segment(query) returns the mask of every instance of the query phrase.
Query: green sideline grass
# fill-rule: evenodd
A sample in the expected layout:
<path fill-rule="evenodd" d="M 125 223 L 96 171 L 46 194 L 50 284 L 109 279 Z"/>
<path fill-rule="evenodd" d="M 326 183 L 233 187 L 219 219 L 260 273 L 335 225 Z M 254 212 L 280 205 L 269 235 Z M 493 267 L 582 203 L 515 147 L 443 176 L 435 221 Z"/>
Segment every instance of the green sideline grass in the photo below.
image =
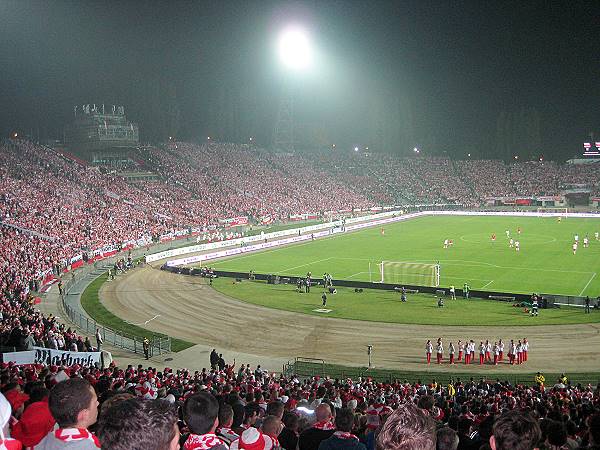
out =
<path fill-rule="evenodd" d="M 102 274 L 86 287 L 81 296 L 81 304 L 85 311 L 98 323 L 129 336 L 135 336 L 141 339 L 151 335 L 163 337 L 167 337 L 166 335 L 147 330 L 141 327 L 127 323 L 109 311 L 101 302 L 99 298 L 99 291 L 106 279 L 107 274 Z M 171 351 L 176 352 L 186 349 L 194 345 L 194 344 L 183 340 L 171 337 Z"/>
<path fill-rule="evenodd" d="M 294 285 L 270 285 L 261 281 L 244 281 L 237 283 L 230 278 L 219 278 L 214 280 L 213 287 L 220 292 L 230 297 L 250 303 L 267 307 L 318 316 L 394 323 L 454 326 L 476 325 L 485 326 L 508 326 L 557 325 L 600 322 L 600 311 L 594 311 L 590 314 L 584 314 L 583 308 L 567 307 L 541 310 L 539 317 L 532 317 L 519 307 L 513 307 L 511 303 L 480 299 L 445 299 L 445 308 L 438 308 L 436 299 L 432 294 L 409 295 L 406 303 L 401 303 L 399 294 L 391 291 L 373 290 L 365 290 L 361 293 L 356 293 L 350 288 L 338 288 L 336 295 L 328 295 L 327 308 L 333 310 L 326 314 L 313 311 L 321 307 L 321 296 L 324 290 L 312 287 L 310 294 L 297 293 Z"/>
<path fill-rule="evenodd" d="M 300 376 L 313 376 L 318 375 L 341 379 L 349 378 L 356 379 L 360 377 L 372 377 L 375 381 L 390 382 L 395 380 L 406 381 L 413 383 L 418 381 L 429 384 L 434 380 L 438 383 L 446 384 L 453 380 L 467 381 L 471 378 L 478 380 L 482 379 L 508 381 L 514 384 L 524 384 L 533 385 L 535 373 L 478 373 L 466 371 L 462 372 L 458 369 L 448 369 L 442 372 L 426 371 L 409 371 L 393 370 L 362 367 L 352 367 L 330 364 L 324 364 L 302 361 L 298 361 L 290 365 L 287 371 Z M 584 385 L 590 384 L 594 386 L 600 382 L 600 375 L 592 373 L 566 373 L 572 384 L 580 383 Z M 547 386 L 553 386 L 557 381 L 560 373 L 544 373 Z"/>
<path fill-rule="evenodd" d="M 600 243 L 594 239 L 594 233 L 600 230 L 600 218 L 568 218 L 559 223 L 555 218 L 486 216 L 426 216 L 385 226 L 385 236 L 380 235 L 380 226 L 352 233 L 342 234 L 297 245 L 282 247 L 214 262 L 208 264 L 219 270 L 247 272 L 251 269 L 258 273 L 272 273 L 302 276 L 310 270 L 315 278 L 326 272 L 331 273 L 334 278 L 367 281 L 380 279 L 376 264 L 382 261 L 399 261 L 432 264 L 439 260 L 441 267 L 441 286 L 455 285 L 460 289 L 465 281 L 474 289 L 504 292 L 530 293 L 534 292 L 552 294 L 595 297 L 600 295 Z M 518 253 L 509 247 L 504 230 L 509 230 L 516 239 L 518 226 L 523 230 L 519 237 L 522 250 Z M 571 245 L 576 232 L 580 237 L 580 247 L 576 255 L 572 254 Z M 443 239 L 453 239 L 454 247 L 443 249 Z M 590 238 L 590 248 L 583 248 L 581 244 L 586 233 Z M 493 232 L 498 238 L 493 243 L 490 238 Z M 398 283 L 402 282 L 387 277 L 386 281 Z"/>

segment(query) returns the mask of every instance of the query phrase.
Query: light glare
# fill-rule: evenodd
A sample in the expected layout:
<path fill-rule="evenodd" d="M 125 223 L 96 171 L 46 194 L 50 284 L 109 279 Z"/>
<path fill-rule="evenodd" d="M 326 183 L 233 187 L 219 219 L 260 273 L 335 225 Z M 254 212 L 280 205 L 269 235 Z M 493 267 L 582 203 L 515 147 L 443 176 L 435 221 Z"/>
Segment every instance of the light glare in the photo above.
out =
<path fill-rule="evenodd" d="M 312 53 L 310 43 L 307 35 L 302 29 L 296 28 L 289 28 L 282 33 L 279 42 L 279 53 L 282 63 L 287 67 L 294 70 L 304 70 L 310 66 L 312 59 Z"/>

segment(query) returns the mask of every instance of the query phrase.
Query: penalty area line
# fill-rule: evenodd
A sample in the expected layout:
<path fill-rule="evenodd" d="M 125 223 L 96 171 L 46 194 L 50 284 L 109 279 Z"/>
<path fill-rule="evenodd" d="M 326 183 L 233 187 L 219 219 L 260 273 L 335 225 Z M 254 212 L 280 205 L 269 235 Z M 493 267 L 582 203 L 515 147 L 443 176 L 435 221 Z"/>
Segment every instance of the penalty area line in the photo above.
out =
<path fill-rule="evenodd" d="M 480 288 L 483 289 L 487 287 L 493 283 L 495 281 L 493 280 L 490 281 Z"/>
<path fill-rule="evenodd" d="M 596 272 L 594 272 L 589 280 L 585 286 L 579 294 L 579 296 L 583 296 L 582 295 L 590 284 L 595 277 L 596 276 Z"/>

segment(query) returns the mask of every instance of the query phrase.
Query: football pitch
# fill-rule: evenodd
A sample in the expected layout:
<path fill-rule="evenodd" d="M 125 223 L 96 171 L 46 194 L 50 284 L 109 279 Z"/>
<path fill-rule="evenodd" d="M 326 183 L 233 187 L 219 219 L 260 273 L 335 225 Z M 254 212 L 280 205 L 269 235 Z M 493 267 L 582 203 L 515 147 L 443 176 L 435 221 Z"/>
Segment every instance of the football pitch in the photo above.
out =
<path fill-rule="evenodd" d="M 558 222 L 556 218 L 497 216 L 428 216 L 386 225 L 382 235 L 380 226 L 356 232 L 340 234 L 306 243 L 284 247 L 213 262 L 207 264 L 219 270 L 276 274 L 280 275 L 303 276 L 310 271 L 315 279 L 327 271 L 333 278 L 363 281 L 381 281 L 378 264 L 384 261 L 394 261 L 407 263 L 440 264 L 440 287 L 454 285 L 460 289 L 466 281 L 472 289 L 503 292 L 552 294 L 597 297 L 600 293 L 600 241 L 595 240 L 595 233 L 600 231 L 600 219 L 582 218 L 568 218 Z M 520 241 L 520 251 L 510 248 L 506 230 L 512 238 Z M 580 243 L 577 253 L 573 254 L 572 245 L 576 233 Z M 584 249 L 583 240 L 587 234 L 590 242 L 589 247 Z M 443 244 L 446 239 L 453 241 L 453 245 L 445 249 Z M 384 273 L 385 282 L 390 274 Z M 491 238 L 492 234 L 496 235 L 495 242 Z"/>

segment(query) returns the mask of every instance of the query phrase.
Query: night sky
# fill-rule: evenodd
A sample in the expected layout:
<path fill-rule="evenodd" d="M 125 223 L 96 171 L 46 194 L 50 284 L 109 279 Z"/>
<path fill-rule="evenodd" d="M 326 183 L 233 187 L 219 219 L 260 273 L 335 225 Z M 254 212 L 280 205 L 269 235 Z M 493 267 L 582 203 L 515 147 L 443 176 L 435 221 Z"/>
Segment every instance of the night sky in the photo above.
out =
<path fill-rule="evenodd" d="M 139 123 L 143 142 L 162 142 L 172 133 L 179 139 L 204 139 L 208 135 L 223 141 L 246 142 L 251 135 L 260 145 L 269 145 L 285 77 L 273 50 L 278 31 L 290 22 L 305 25 L 318 52 L 318 62 L 310 73 L 287 81 L 293 84 L 298 128 L 306 145 L 336 143 L 337 147 L 369 146 L 374 150 L 406 154 L 416 145 L 426 153 L 463 157 L 468 151 L 479 157 L 505 157 L 508 151 L 531 157 L 543 153 L 547 158 L 564 159 L 578 153 L 591 131 L 600 132 L 600 2 L 470 1 L 321 1 L 317 2 L 219 1 L 52 1 L 0 0 L 0 131 L 5 138 L 13 129 L 44 138 L 61 138 L 63 126 L 72 119 L 73 105 L 87 103 L 124 105 L 129 118 Z"/>

